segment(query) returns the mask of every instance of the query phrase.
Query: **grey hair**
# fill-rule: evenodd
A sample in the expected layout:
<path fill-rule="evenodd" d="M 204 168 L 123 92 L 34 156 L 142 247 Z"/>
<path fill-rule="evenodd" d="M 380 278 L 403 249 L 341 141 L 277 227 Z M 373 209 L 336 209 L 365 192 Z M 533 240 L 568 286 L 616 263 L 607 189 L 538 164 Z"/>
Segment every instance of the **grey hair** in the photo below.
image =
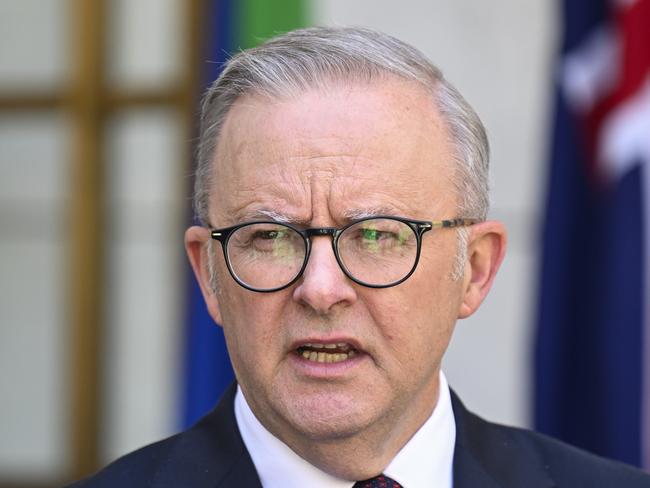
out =
<path fill-rule="evenodd" d="M 417 49 L 391 36 L 364 28 L 312 27 L 293 31 L 271 39 L 258 47 L 239 52 L 226 62 L 221 74 L 205 93 L 202 102 L 194 198 L 195 211 L 200 222 L 206 226 L 208 222 L 210 193 L 213 185 L 214 171 L 213 162 L 222 126 L 230 109 L 239 98 L 247 94 L 260 95 L 275 99 L 296 96 L 310 88 L 323 88 L 335 81 L 368 82 L 390 75 L 418 83 L 431 93 L 437 108 L 446 123 L 455 152 L 455 168 L 453 181 L 458 197 L 459 216 L 485 220 L 489 205 L 488 186 L 489 147 L 485 129 L 476 113 L 457 90 L 443 76 L 441 72 Z"/>

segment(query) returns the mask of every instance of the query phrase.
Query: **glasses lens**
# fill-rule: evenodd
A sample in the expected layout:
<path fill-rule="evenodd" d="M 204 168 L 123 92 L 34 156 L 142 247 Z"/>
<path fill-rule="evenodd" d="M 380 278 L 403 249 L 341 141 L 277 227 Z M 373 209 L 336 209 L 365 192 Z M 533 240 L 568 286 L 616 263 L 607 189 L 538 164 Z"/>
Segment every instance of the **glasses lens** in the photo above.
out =
<path fill-rule="evenodd" d="M 255 223 L 241 227 L 230 236 L 227 247 L 227 253 L 232 271 L 238 279 L 250 287 L 261 290 L 268 290 L 284 286 L 292 281 L 296 277 L 303 265 L 306 252 L 306 247 L 304 239 L 299 233 L 287 226 L 275 223 Z"/>
<path fill-rule="evenodd" d="M 417 237 L 415 231 L 407 224 L 397 220 L 386 218 L 377 218 L 360 221 L 348 228 L 340 235 L 338 243 L 339 256 L 348 273 L 356 279 L 369 285 L 382 286 L 391 284 L 400 280 L 408 275 L 413 268 L 417 257 Z"/>

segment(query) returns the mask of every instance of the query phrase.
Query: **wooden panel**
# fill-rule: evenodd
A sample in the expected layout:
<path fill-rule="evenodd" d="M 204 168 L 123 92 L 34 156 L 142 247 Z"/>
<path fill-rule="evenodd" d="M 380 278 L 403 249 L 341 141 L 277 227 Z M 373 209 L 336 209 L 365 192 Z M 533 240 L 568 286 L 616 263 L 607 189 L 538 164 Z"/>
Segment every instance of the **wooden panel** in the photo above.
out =
<path fill-rule="evenodd" d="M 69 298 L 72 351 L 70 376 L 73 386 L 71 409 L 71 448 L 73 460 L 72 474 L 76 479 L 98 469 L 100 402 L 100 346 L 102 326 L 103 242 L 102 230 L 103 174 L 102 120 L 101 99 L 103 84 L 103 18 L 104 5 L 102 0 L 72 0 L 74 16 L 76 57 L 77 67 L 72 102 L 76 136 L 72 175 L 70 253 L 70 294 Z"/>
<path fill-rule="evenodd" d="M 118 110 L 126 107 L 131 108 L 145 108 L 163 106 L 178 106 L 183 104 L 186 98 L 184 91 L 185 85 L 161 90 L 133 91 L 121 91 L 102 93 L 102 97 L 96 100 L 98 113 Z M 0 111 L 5 112 L 11 111 L 16 112 L 22 112 L 30 110 L 50 110 L 59 109 L 66 110 L 76 105 L 79 99 L 78 95 L 70 95 L 61 92 L 53 93 L 0 92 Z"/>
<path fill-rule="evenodd" d="M 33 94 L 21 92 L 0 93 L 0 111 L 14 111 L 37 110 L 65 108 L 69 103 L 68 97 L 60 93 L 37 93 Z"/>

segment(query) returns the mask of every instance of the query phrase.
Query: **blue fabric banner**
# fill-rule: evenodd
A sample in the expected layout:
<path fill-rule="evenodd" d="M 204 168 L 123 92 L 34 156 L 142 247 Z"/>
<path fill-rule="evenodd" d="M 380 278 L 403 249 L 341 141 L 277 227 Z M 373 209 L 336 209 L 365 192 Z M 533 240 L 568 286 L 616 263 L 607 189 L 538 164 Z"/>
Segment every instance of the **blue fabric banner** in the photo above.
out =
<path fill-rule="evenodd" d="M 188 279 L 188 287 L 186 339 L 184 372 L 183 377 L 181 408 L 181 427 L 188 427 L 211 409 L 221 394 L 232 381 L 234 377 L 226 349 L 224 336 L 221 328 L 217 326 L 209 315 L 199 287 L 190 269 Z M 206 2 L 208 9 L 204 28 L 206 32 L 204 55 L 205 62 L 201 65 L 205 87 L 218 77 L 222 64 L 233 49 L 232 14 L 232 0 Z"/>
<path fill-rule="evenodd" d="M 638 59 L 636 41 L 640 30 L 638 5 L 649 2 L 607 2 L 603 0 L 565 0 L 564 5 L 564 38 L 557 68 L 555 111 L 549 187 L 543 231 L 543 249 L 535 360 L 535 423 L 538 430 L 599 454 L 639 466 L 643 465 L 644 385 L 644 347 L 647 320 L 648 230 L 648 154 L 635 148 L 640 142 L 638 124 L 646 124 L 646 137 L 650 137 L 650 110 L 645 117 L 629 117 L 630 107 L 638 107 L 638 96 L 650 88 L 650 64 Z M 650 33 L 650 17 L 646 16 L 640 23 Z"/>

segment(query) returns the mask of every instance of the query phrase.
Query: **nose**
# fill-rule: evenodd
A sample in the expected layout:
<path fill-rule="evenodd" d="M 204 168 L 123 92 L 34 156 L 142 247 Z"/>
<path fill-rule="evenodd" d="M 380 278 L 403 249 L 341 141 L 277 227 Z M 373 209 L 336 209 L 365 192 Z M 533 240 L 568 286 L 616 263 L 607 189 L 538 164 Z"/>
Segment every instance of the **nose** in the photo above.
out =
<path fill-rule="evenodd" d="M 331 245 L 331 238 L 326 236 L 316 236 L 312 238 L 311 253 L 305 270 L 293 294 L 294 299 L 308 306 L 320 315 L 329 313 L 339 306 L 348 306 L 355 302 L 357 298 L 356 292 L 352 282 L 345 275 L 338 264 Z"/>

